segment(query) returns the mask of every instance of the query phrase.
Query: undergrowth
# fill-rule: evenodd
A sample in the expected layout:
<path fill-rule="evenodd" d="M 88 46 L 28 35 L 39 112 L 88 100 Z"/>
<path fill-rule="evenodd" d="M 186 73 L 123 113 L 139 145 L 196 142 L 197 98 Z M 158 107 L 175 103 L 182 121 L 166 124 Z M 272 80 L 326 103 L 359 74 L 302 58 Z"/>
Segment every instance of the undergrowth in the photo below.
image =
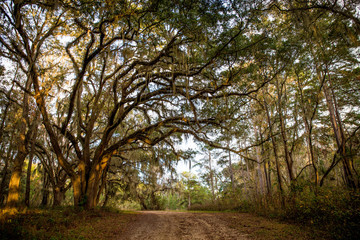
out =
<path fill-rule="evenodd" d="M 249 199 L 245 200 L 234 197 L 230 198 L 223 198 L 215 201 L 192 205 L 189 210 L 198 211 L 230 211 L 251 212 L 266 217 L 275 218 L 281 220 L 322 230 L 328 232 L 335 240 L 343 240 L 360 239 L 360 193 L 337 189 L 313 189 L 306 187 L 298 188 L 290 195 L 284 197 L 284 204 L 281 203 L 279 195 L 274 193 L 272 196 L 253 196 Z"/>
<path fill-rule="evenodd" d="M 0 223 L 0 240 L 15 240 L 19 239 L 30 240 L 58 240 L 63 239 L 74 240 L 97 239 L 110 239 L 106 236 L 108 227 L 114 227 L 110 224 L 104 222 L 107 219 L 111 219 L 108 221 L 116 221 L 118 230 L 119 232 L 126 227 L 127 222 L 133 217 L 129 213 L 112 208 L 104 208 L 87 211 L 80 208 L 63 207 L 52 209 L 26 209 L 16 214 L 9 214 L 5 211 L 1 214 Z M 122 216 L 119 218 L 119 213 Z"/>

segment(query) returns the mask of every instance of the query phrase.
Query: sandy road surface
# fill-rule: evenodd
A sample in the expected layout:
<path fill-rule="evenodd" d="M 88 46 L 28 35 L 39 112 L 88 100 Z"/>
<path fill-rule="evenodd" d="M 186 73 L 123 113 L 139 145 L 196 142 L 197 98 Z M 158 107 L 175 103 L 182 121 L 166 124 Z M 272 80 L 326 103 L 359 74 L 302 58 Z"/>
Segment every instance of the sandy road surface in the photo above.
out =
<path fill-rule="evenodd" d="M 247 234 L 236 229 L 232 226 L 230 221 L 222 216 L 222 214 L 212 213 L 198 213 L 178 212 L 156 211 L 145 211 L 147 212 L 142 212 L 137 221 L 130 225 L 130 226 L 126 233 L 119 238 L 119 240 L 132 239 L 136 240 L 145 239 L 149 240 L 151 239 L 162 240 L 183 239 L 181 240 L 190 239 L 204 240 L 221 239 L 232 239 L 247 240 Z"/>

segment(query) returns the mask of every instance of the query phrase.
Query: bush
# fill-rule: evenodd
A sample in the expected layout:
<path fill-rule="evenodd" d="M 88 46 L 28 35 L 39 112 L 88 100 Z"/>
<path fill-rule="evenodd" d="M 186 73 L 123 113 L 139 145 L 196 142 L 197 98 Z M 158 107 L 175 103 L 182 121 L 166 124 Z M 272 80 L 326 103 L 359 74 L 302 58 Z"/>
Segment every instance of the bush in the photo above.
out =
<path fill-rule="evenodd" d="M 344 190 L 322 189 L 317 189 L 316 191 L 304 190 L 296 195 L 295 201 L 289 203 L 283 216 L 286 219 L 302 223 L 308 225 L 312 225 L 325 230 L 331 233 L 335 239 L 360 239 L 360 194 Z"/>
<path fill-rule="evenodd" d="M 219 199 L 215 201 L 206 201 L 202 203 L 198 203 L 191 205 L 190 209 L 187 210 L 198 211 L 244 211 L 248 209 L 249 207 L 249 203 L 244 201 L 239 201 L 238 199 L 234 198 L 222 198 L 224 199 Z"/>

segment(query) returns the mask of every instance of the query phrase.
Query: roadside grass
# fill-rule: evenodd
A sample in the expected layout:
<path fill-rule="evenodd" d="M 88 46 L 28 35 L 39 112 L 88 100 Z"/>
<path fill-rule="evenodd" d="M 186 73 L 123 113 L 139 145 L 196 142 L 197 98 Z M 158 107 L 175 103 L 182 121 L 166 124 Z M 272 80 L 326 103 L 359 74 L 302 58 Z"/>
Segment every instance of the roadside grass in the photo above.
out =
<path fill-rule="evenodd" d="M 102 239 L 111 239 L 122 234 L 126 229 L 129 223 L 135 219 L 137 213 L 129 211 L 121 211 L 113 209 L 97 209 L 89 211 L 85 211 L 69 207 L 64 208 L 48 209 L 26 209 L 21 211 L 16 214 L 5 212 L 3 211 L 0 216 L 0 240 L 14 240 L 18 239 L 31 240 L 56 240 L 65 239 L 69 240 Z"/>
<path fill-rule="evenodd" d="M 273 219 L 268 219 L 261 217 L 257 217 L 252 215 L 247 218 L 241 219 L 241 226 L 235 226 L 235 228 L 241 229 L 241 231 L 245 232 L 250 239 L 259 240 L 328 240 L 332 239 L 331 235 L 328 233 L 318 229 L 306 226 L 277 221 Z"/>
<path fill-rule="evenodd" d="M 280 204 L 280 198 L 275 193 L 273 198 L 255 198 L 251 200 L 243 200 L 236 198 L 226 198 L 213 202 L 208 202 L 192 206 L 190 210 L 202 212 L 217 211 L 225 212 L 228 211 L 233 212 L 254 213 L 260 216 L 268 218 L 271 221 L 276 219 L 277 222 L 287 224 L 287 228 L 280 227 L 281 231 L 272 231 L 274 238 L 269 235 L 265 239 L 287 239 L 280 237 L 282 233 L 291 231 L 288 236 L 297 232 L 304 234 L 301 229 L 307 229 L 311 234 L 301 239 L 332 239 L 341 240 L 360 239 L 360 193 L 349 191 L 345 189 L 320 188 L 315 191 L 306 186 L 297 186 L 296 197 L 287 196 L 285 203 L 286 203 L 286 208 Z M 261 235 L 262 230 L 254 229 L 254 233 Z M 290 239 L 298 239 L 295 237 Z"/>

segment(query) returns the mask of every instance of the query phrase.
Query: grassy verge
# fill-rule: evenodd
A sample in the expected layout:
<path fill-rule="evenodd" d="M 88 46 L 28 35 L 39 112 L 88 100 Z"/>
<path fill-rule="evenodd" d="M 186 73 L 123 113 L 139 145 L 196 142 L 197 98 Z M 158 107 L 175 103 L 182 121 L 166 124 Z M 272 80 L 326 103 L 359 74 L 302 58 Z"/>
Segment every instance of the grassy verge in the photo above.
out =
<path fill-rule="evenodd" d="M 210 202 L 199 205 L 193 205 L 191 210 L 200 211 L 234 211 L 255 213 L 261 216 L 279 220 L 286 223 L 291 223 L 300 227 L 308 229 L 310 232 L 318 230 L 327 234 L 329 239 L 334 239 L 338 240 L 347 239 L 360 239 L 360 194 L 357 192 L 351 192 L 339 189 L 318 189 L 314 191 L 307 188 L 299 189 L 293 196 L 286 196 L 285 207 L 280 203 L 279 198 L 275 193 L 273 197 L 255 198 L 251 200 L 241 200 L 237 198 L 229 199 L 231 198 L 222 199 L 215 202 Z M 298 231 L 294 228 L 293 230 Z"/>
<path fill-rule="evenodd" d="M 100 209 L 89 211 L 83 211 L 72 208 L 60 208 L 56 209 L 35 209 L 25 210 L 14 215 L 3 212 L 0 217 L 0 240 L 13 240 L 20 239 L 43 240 L 48 239 L 52 240 L 63 239 L 73 240 L 82 239 L 112 239 L 122 234 L 126 229 L 129 223 L 133 221 L 136 217 L 134 212 L 115 211 L 107 209 Z"/>

